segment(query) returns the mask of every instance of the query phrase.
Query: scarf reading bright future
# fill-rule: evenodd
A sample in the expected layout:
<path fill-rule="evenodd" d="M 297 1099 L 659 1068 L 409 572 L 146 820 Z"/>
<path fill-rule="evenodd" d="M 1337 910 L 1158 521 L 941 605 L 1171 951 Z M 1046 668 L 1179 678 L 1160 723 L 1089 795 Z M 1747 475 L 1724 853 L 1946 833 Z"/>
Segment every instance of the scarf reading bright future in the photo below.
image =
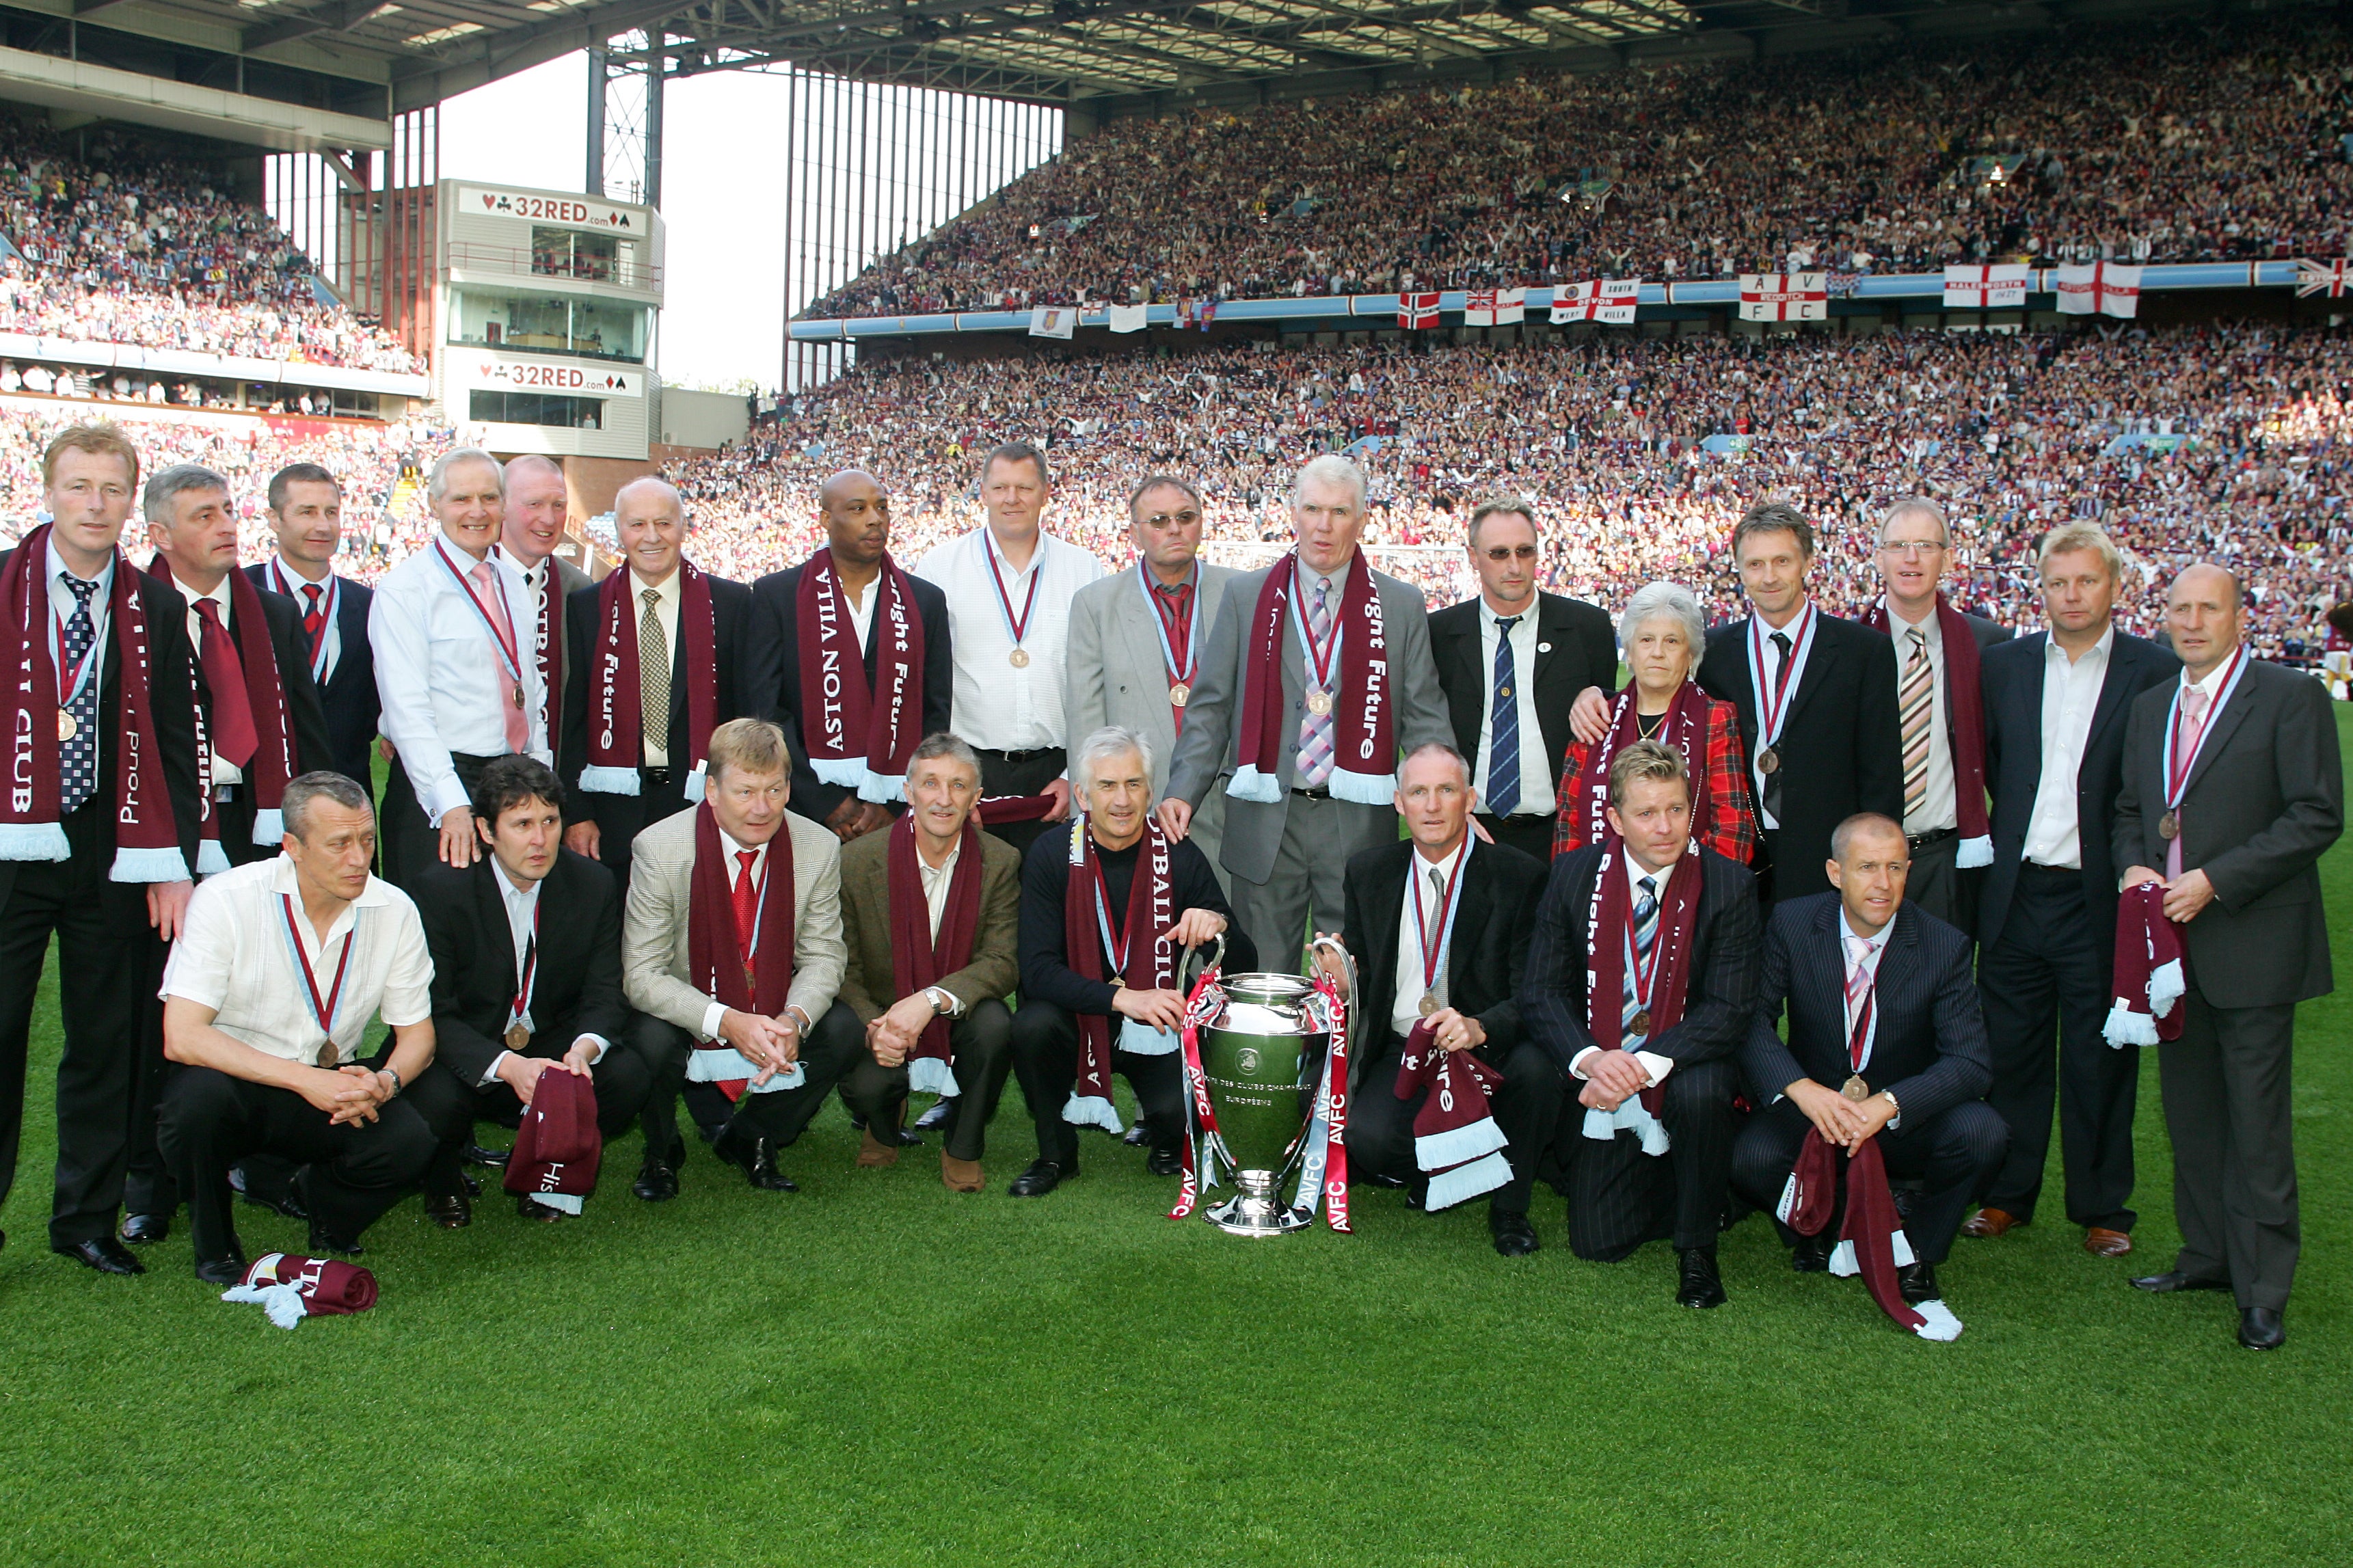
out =
<path fill-rule="evenodd" d="M 1615 700 L 1609 729 L 1599 744 L 1589 749 L 1577 780 L 1577 813 L 1584 844 L 1602 844 L 1611 836 L 1606 817 L 1610 764 L 1620 750 L 1642 738 L 1635 688 L 1630 685 Z M 1695 828 L 1710 821 L 1707 795 L 1710 700 L 1694 680 L 1686 679 L 1676 690 L 1653 738 L 1675 749 L 1684 761 L 1692 793 L 1689 819 Z"/>
<path fill-rule="evenodd" d="M 628 795 L 639 795 L 643 727 L 638 619 L 631 603 L 633 576 L 624 565 L 608 573 L 598 587 L 598 642 L 588 697 L 589 732 L 587 758 L 578 785 L 586 792 Z M 681 560 L 679 634 L 687 695 L 689 754 L 683 790 L 685 799 L 699 803 L 703 799 L 707 744 L 716 724 L 718 679 L 714 613 L 707 578 L 692 563 Z"/>
<path fill-rule="evenodd" d="M 1936 614 L 1944 663 L 1946 707 L 1957 798 L 1957 823 L 1960 840 L 1956 863 L 1962 869 L 1988 866 L 1993 863 L 1985 785 L 1984 737 L 1978 647 L 1971 626 L 1940 590 L 1936 596 Z M 1863 624 L 1892 637 L 1891 616 L 1883 596 L 1864 617 Z"/>
<path fill-rule="evenodd" d="M 9 784 L 0 803 L 0 860 L 65 861 L 71 853 L 61 822 L 58 680 L 46 565 L 52 524 L 42 524 L 20 540 L 0 574 L 0 632 L 16 644 L 8 665 L 21 675 L 0 698 L 0 720 L 10 738 Z M 110 879 L 125 883 L 185 881 L 191 874 L 177 837 L 177 824 L 164 785 L 152 710 L 150 638 L 134 571 L 117 549 L 108 612 L 121 672 L 111 800 L 116 849 Z M 102 680 L 104 648 L 92 646 L 90 681 Z"/>
<path fill-rule="evenodd" d="M 1383 609 L 1371 571 L 1360 549 L 1347 564 L 1335 630 L 1340 643 L 1331 718 L 1335 766 L 1328 786 L 1335 799 L 1386 807 L 1394 800 L 1396 752 Z M 1290 599 L 1302 571 L 1295 552 L 1267 573 L 1257 599 L 1248 647 L 1250 662 L 1243 688 L 1237 769 L 1227 792 L 1237 798 L 1269 805 L 1284 799 L 1282 773 L 1284 758 L 1298 751 L 1301 725 L 1291 722 L 1283 689 L 1282 639 L 1290 635 L 1294 610 Z M 1295 610 L 1303 629 L 1306 612 L 1303 604 Z"/>
<path fill-rule="evenodd" d="M 818 551 L 803 567 L 796 593 L 801 728 L 812 771 L 825 783 L 855 790 L 860 798 L 879 803 L 903 799 L 905 774 L 922 737 L 925 641 L 911 583 L 897 563 L 885 554 L 876 584 L 877 667 L 870 689 L 862 650 L 829 547 Z"/>
<path fill-rule="evenodd" d="M 1587 1027 L 1596 1045 L 1606 1051 L 1623 1048 L 1623 1011 L 1632 895 L 1623 867 L 1627 849 L 1614 834 L 1606 839 L 1588 906 Z M 1686 843 L 1659 895 L 1659 917 L 1653 937 L 1649 994 L 1640 1002 L 1651 1015 L 1644 1042 L 1657 1038 L 1679 1023 L 1685 1005 L 1703 877 L 1696 843 Z M 1613 1131 L 1631 1129 L 1642 1136 L 1646 1153 L 1665 1152 L 1663 1126 L 1656 1121 L 1663 1099 L 1663 1088 L 1653 1084 L 1639 1092 L 1640 1117 L 1595 1112 L 1614 1117 Z"/>
<path fill-rule="evenodd" d="M 914 814 L 902 815 L 891 828 L 886 864 L 894 992 L 901 998 L 916 994 L 970 964 L 980 914 L 984 854 L 977 819 L 966 817 L 936 938 L 931 930 L 915 840 Z M 924 1028 L 907 1061 L 911 1091 L 955 1096 L 962 1092 L 953 1072 L 949 1019 L 936 1016 Z"/>
<path fill-rule="evenodd" d="M 712 806 L 706 802 L 695 808 L 695 856 L 691 874 L 688 948 L 690 983 L 729 1009 L 773 1017 L 782 1015 L 789 996 L 796 935 L 793 858 L 789 824 L 781 823 L 768 844 L 756 915 L 750 931 L 739 931 L 726 853 Z M 756 1086 L 757 1067 L 724 1041 L 691 1052 L 688 1076 L 691 1080 L 715 1083 L 732 1101 L 746 1091 L 769 1092 L 797 1087 L 803 1079 L 798 1064 Z"/>

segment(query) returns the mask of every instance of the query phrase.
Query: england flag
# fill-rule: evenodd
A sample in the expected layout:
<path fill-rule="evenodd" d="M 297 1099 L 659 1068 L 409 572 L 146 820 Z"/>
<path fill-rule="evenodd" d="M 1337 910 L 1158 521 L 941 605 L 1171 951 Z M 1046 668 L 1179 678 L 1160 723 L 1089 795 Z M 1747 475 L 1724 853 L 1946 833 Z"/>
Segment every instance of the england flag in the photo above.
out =
<path fill-rule="evenodd" d="M 1740 319 L 1751 321 L 1805 321 L 1827 319 L 1827 279 L 1824 271 L 1805 271 L 1783 274 L 1741 275 L 1739 281 Z"/>
<path fill-rule="evenodd" d="M 1555 287 L 1549 320 L 1556 324 L 1584 320 L 1630 327 L 1634 323 L 1641 286 L 1640 279 L 1607 279 Z"/>

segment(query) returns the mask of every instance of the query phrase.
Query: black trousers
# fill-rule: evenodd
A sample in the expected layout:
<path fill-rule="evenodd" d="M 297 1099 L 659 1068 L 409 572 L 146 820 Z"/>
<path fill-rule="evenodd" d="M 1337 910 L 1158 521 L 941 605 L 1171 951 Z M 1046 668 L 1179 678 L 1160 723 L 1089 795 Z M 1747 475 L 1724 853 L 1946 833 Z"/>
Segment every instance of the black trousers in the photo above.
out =
<path fill-rule="evenodd" d="M 1063 1110 L 1077 1079 L 1079 1038 L 1076 1016 L 1053 1003 L 1026 999 L 1011 1020 L 1011 1049 L 1014 1068 L 1037 1131 L 1039 1158 L 1061 1164 L 1066 1172 L 1077 1168 L 1079 1128 L 1063 1119 Z M 1113 1016 L 1112 1070 L 1127 1080 L 1137 1100 L 1151 1147 L 1157 1152 L 1180 1147 L 1186 1125 L 1181 1054 L 1143 1055 L 1116 1048 L 1118 1018 Z"/>
<path fill-rule="evenodd" d="M 1068 761 L 1066 750 L 1057 747 L 1012 753 L 976 749 L 980 763 L 983 796 L 1036 795 L 1066 774 Z M 987 830 L 1026 855 L 1031 844 L 1052 825 L 1036 821 L 1000 824 Z"/>
<path fill-rule="evenodd" d="M 626 898 L 634 837 L 645 829 L 697 803 L 688 800 L 682 792 L 689 770 L 665 767 L 638 769 L 640 793 L 634 796 L 574 790 L 568 802 L 574 817 L 593 820 L 599 829 L 598 860 L 615 874 L 617 896 Z"/>
<path fill-rule="evenodd" d="M 1481 811 L 1476 818 L 1497 843 L 1517 849 L 1535 858 L 1541 864 L 1547 864 L 1552 857 L 1556 818 L 1554 815 L 1529 815 L 1501 817 Z"/>
<path fill-rule="evenodd" d="M 461 1156 L 478 1121 L 491 1121 L 512 1129 L 519 1124 L 524 1106 L 506 1082 L 495 1079 L 486 1087 L 468 1082 L 455 1070 L 437 1058 L 402 1098 L 412 1101 L 434 1132 L 438 1144 L 425 1184 L 428 1194 L 446 1196 L 462 1190 Z M 608 1142 L 625 1133 L 645 1106 L 654 1069 L 627 1038 L 612 1040 L 603 1057 L 591 1069 L 600 1136 Z"/>
<path fill-rule="evenodd" d="M 2295 1007 L 2213 1008 L 2204 998 L 2193 966 L 2185 963 L 2189 980 L 2182 1037 L 2158 1047 L 2163 1107 L 2173 1150 L 2175 1213 L 2183 1241 L 2175 1268 L 2198 1279 L 2229 1279 L 2240 1308 L 2282 1309 L 2285 1306 L 2300 1249 L 2299 1194 L 2294 1152 L 2290 1084 Z"/>
<path fill-rule="evenodd" d="M 2008 1131 L 2000 1115 L 1983 1101 L 1967 1101 L 1915 1123 L 1907 1115 L 1903 1130 L 1886 1129 L 1877 1137 L 1889 1177 L 1921 1180 L 1924 1187 L 1904 1226 L 1915 1258 L 1933 1264 L 1944 1262 L 1967 1210 L 1978 1202 L 2002 1162 Z M 1749 1118 L 1733 1150 L 1733 1184 L 1743 1197 L 1768 1214 L 1775 1211 L 1810 1123 L 1793 1100 L 1784 1098 Z"/>
<path fill-rule="evenodd" d="M 1905 900 L 1968 933 L 1975 931 L 1976 891 L 1984 873 L 1979 869 L 1961 870 L 1957 864 L 1961 837 L 1955 832 L 1909 850 L 1910 864 L 1905 889 Z"/>
<path fill-rule="evenodd" d="M 746 1091 L 732 1104 L 715 1084 L 686 1082 L 689 1057 L 698 1042 L 687 1031 L 648 1015 L 638 1015 L 630 1026 L 628 1045 L 649 1067 L 649 1087 L 640 1117 L 649 1157 L 669 1150 L 673 1165 L 684 1149 L 676 1129 L 676 1106 L 682 1096 L 697 1123 L 712 1135 L 735 1125 L 781 1149 L 795 1142 L 865 1047 L 853 1012 L 837 1001 L 801 1043 L 798 1058 L 805 1077 L 797 1088 L 765 1092 Z M 846 1037 L 833 1019 L 838 1013 L 849 1020 L 853 1031 Z"/>
<path fill-rule="evenodd" d="M 402 762 L 396 756 L 390 764 L 385 795 L 377 814 L 379 844 L 385 879 L 406 890 L 413 888 L 424 867 L 438 857 L 438 822 L 428 821 Z M 491 758 L 451 752 L 451 760 L 460 782 L 470 792 Z"/>
<path fill-rule="evenodd" d="M 377 1121 L 330 1125 L 330 1117 L 291 1090 L 257 1084 L 206 1068 L 180 1066 L 165 1095 L 159 1138 L 163 1153 L 188 1197 L 196 1258 L 219 1258 L 238 1247 L 230 1210 L 229 1166 L 248 1155 L 266 1152 L 311 1169 L 302 1192 L 316 1228 L 340 1241 L 354 1241 L 424 1175 L 435 1151 L 436 1135 L 406 1093 L 381 1107 Z"/>
<path fill-rule="evenodd" d="M 947 1102 L 951 1108 L 944 1143 L 945 1152 L 958 1160 L 977 1161 L 984 1156 L 987 1127 L 992 1120 L 1012 1065 L 1013 1015 L 1000 999 L 982 999 L 949 1025 L 950 1049 L 959 1093 Z M 837 1005 L 819 1023 L 818 1031 L 853 1032 L 854 1062 L 842 1081 L 842 1097 L 851 1110 L 881 1135 L 901 1127 L 910 1089 L 908 1067 L 885 1068 L 876 1060 L 866 1042 L 864 1029 L 849 1008 Z"/>
<path fill-rule="evenodd" d="M 57 941 L 59 962 L 58 996 L 64 1039 L 57 1077 L 57 1152 L 50 1236 L 53 1245 L 69 1246 L 111 1234 L 121 1205 L 137 1114 L 142 1047 L 160 1060 L 160 1009 L 151 1005 L 161 943 L 146 922 L 142 888 L 110 882 L 111 858 L 98 839 L 108 792 L 104 789 L 62 822 L 72 855 L 67 861 L 14 863 L 12 886 L 0 905 L 0 1204 L 12 1188 L 21 1144 L 31 1019 L 52 935 Z"/>
<path fill-rule="evenodd" d="M 1993 1082 L 1987 1099 L 2010 1127 L 2009 1152 L 1985 1200 L 2022 1221 L 2034 1217 L 2044 1173 L 2057 1100 L 2066 1216 L 2075 1224 L 2131 1231 L 2137 1215 L 2128 1205 L 2135 1183 L 2133 1132 L 2141 1052 L 2110 1046 L 2102 1033 L 2110 1000 L 2113 928 L 2091 929 L 2080 871 L 2023 864 L 2000 939 L 1979 955 L 1978 985 L 1992 1058 Z"/>
<path fill-rule="evenodd" d="M 1491 1212 L 1525 1214 L 1529 1205 L 1537 1163 L 1553 1139 L 1566 1097 L 1562 1074 L 1548 1054 L 1531 1041 L 1522 1040 L 1495 1060 L 1482 1053 L 1481 1059 L 1504 1075 L 1490 1100 L 1490 1113 L 1507 1140 L 1504 1153 L 1513 1172 L 1512 1181 L 1490 1194 Z M 1391 1176 L 1420 1185 L 1425 1179 L 1416 1162 L 1412 1122 L 1426 1100 L 1426 1089 L 1402 1100 L 1394 1092 L 1402 1056 L 1402 1042 L 1385 1027 L 1379 1054 L 1357 1074 L 1357 1088 L 1348 1110 L 1345 1141 L 1351 1177 Z"/>
<path fill-rule="evenodd" d="M 1619 1262 L 1650 1241 L 1669 1237 L 1677 1250 L 1715 1247 L 1729 1201 L 1733 1155 L 1741 1119 L 1733 1103 L 1742 1083 L 1736 1062 L 1722 1059 L 1678 1065 L 1663 1081 L 1658 1116 L 1669 1134 L 1670 1149 L 1661 1156 L 1645 1154 L 1636 1133 L 1621 1131 L 1607 1142 L 1583 1136 L 1584 1108 L 1569 1097 L 1558 1136 L 1561 1163 L 1567 1174 L 1567 1220 L 1571 1249 L 1581 1259 Z"/>

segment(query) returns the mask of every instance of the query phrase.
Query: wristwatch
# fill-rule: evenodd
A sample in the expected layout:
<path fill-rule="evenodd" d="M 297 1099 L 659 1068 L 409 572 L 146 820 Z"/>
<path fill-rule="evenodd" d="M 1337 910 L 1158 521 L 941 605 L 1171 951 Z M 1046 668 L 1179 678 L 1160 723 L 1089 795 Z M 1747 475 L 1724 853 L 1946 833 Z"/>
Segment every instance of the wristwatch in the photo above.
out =
<path fill-rule="evenodd" d="M 1886 1099 L 1894 1109 L 1888 1123 L 1891 1127 L 1900 1119 L 1902 1111 L 1900 1102 L 1892 1091 L 1883 1089 L 1878 1092 L 1879 1097 Z"/>
<path fill-rule="evenodd" d="M 935 985 L 925 988 L 923 994 L 932 1006 L 935 1016 L 952 1014 L 955 1009 L 955 999 L 941 987 Z"/>
<path fill-rule="evenodd" d="M 396 1098 L 403 1091 L 405 1085 L 401 1077 L 395 1068 L 387 1065 L 377 1069 L 381 1075 L 391 1078 L 395 1085 L 392 1098 Z"/>

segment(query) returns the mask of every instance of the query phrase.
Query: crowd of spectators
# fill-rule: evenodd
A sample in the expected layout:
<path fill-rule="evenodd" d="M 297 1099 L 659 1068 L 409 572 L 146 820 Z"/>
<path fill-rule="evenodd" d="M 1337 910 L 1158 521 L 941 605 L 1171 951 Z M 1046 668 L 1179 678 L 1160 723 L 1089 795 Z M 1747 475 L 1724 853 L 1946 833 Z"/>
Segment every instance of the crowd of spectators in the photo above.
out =
<path fill-rule="evenodd" d="M 886 257 L 807 310 L 818 317 L 1103 301 L 1317 295 L 1574 281 L 1603 276 L 1669 280 L 1788 270 L 1915 272 L 1975 261 L 2154 261 L 2344 255 L 2353 205 L 2353 63 L 2347 30 L 2327 18 L 2262 14 L 2222 22 L 2066 27 L 2000 42 L 1885 44 L 1853 53 L 1527 76 L 1496 85 L 1430 88 L 1113 120 L 967 216 Z"/>
<path fill-rule="evenodd" d="M 26 122 L 0 118 L 0 331 L 405 373 L 422 368 L 406 349 L 314 289 L 313 264 L 267 213 L 215 186 L 215 176 L 201 167 L 153 157 L 137 144 L 109 133 L 92 133 L 78 156 L 68 154 L 58 137 Z"/>

